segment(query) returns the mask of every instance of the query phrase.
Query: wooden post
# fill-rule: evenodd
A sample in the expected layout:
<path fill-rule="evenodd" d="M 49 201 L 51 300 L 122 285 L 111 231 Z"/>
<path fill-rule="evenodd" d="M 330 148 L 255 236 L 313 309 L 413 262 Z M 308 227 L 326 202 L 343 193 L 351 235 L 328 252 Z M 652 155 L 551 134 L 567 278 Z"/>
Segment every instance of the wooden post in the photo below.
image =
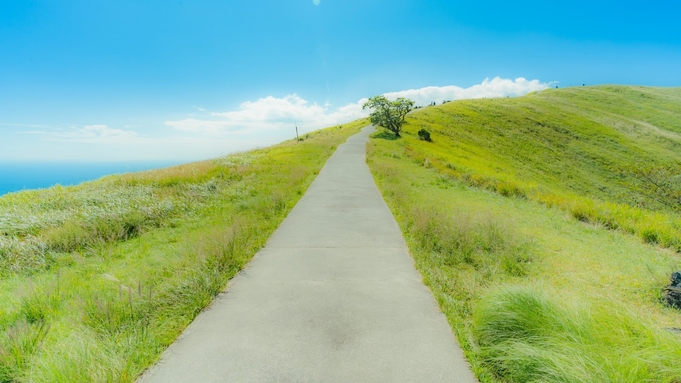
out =
<path fill-rule="evenodd" d="M 299 141 L 300 141 L 299 138 L 297 125 L 297 123 L 295 128 L 296 130 L 296 140 Z"/>

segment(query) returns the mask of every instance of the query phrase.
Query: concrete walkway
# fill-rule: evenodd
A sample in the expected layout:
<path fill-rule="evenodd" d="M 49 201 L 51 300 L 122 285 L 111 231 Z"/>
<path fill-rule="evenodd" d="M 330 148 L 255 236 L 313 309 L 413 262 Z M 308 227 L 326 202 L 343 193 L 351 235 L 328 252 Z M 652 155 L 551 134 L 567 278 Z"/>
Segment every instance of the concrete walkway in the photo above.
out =
<path fill-rule="evenodd" d="M 365 145 L 373 128 L 367 127 L 338 148 L 306 193 L 269 240 L 266 246 L 233 281 L 226 293 L 221 294 L 190 326 L 164 354 L 161 361 L 141 378 L 143 382 L 476 382 L 445 318 L 415 269 L 398 226 L 377 189 L 365 161 Z"/>

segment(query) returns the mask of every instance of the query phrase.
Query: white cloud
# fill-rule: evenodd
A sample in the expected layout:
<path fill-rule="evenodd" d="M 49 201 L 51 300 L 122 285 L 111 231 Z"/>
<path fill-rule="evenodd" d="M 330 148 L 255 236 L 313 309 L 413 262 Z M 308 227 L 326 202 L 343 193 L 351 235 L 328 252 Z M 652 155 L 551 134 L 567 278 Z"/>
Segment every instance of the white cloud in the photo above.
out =
<path fill-rule="evenodd" d="M 47 128 L 51 127 L 49 125 L 29 124 L 24 124 L 4 123 L 0 123 L 0 126 L 16 127 L 23 128 Z"/>
<path fill-rule="evenodd" d="M 190 118 L 174 121 L 166 121 L 165 124 L 181 131 L 214 136 L 229 136 L 265 133 L 269 136 L 277 136 L 277 132 L 289 134 L 295 123 L 302 133 L 324 127 L 340 124 L 367 116 L 370 112 L 361 108 L 367 98 L 341 107 L 334 108 L 329 105 L 322 105 L 311 103 L 294 93 L 280 98 L 270 96 L 253 101 L 248 101 L 241 104 L 238 110 L 210 113 L 210 118 Z M 496 77 L 492 80 L 486 79 L 480 84 L 465 88 L 454 86 L 437 87 L 433 86 L 384 94 L 389 98 L 405 97 L 414 100 L 417 105 L 426 105 L 432 102 L 440 103 L 444 100 L 454 100 L 475 98 L 517 96 L 548 88 L 551 83 L 543 83 L 538 80 L 527 80 L 523 77 L 513 80 Z"/>
<path fill-rule="evenodd" d="M 89 126 L 67 128 L 57 127 L 10 132 L 0 139 L 15 143 L 0 151 L 0 160 L 53 160 L 76 161 L 142 161 L 151 160 L 192 161 L 217 157 L 238 151 L 267 146 L 280 141 L 272 138 L 265 139 L 256 137 L 212 137 L 174 131 L 167 135 L 163 132 L 142 134 L 135 131 L 110 128 L 105 125 L 87 125 Z"/>
<path fill-rule="evenodd" d="M 260 132 L 277 132 L 285 129 L 289 130 L 296 124 L 302 132 L 346 122 L 367 116 L 369 112 L 361 110 L 364 99 L 356 103 L 333 109 L 328 105 L 323 106 L 316 103 L 310 103 L 294 93 L 281 98 L 270 96 L 253 101 L 248 101 L 241 104 L 238 110 L 232 111 L 211 113 L 211 119 L 201 119 L 191 118 L 175 121 L 166 121 L 165 124 L 182 131 L 211 135 L 236 134 L 243 135 Z"/>
<path fill-rule="evenodd" d="M 55 127 L 40 125 L 0 124 L 0 126 L 14 126 L 20 129 L 11 134 L 5 133 L 1 140 L 16 143 L 5 147 L 0 152 L 0 159 L 36 159 L 141 160 L 161 159 L 178 160 L 197 160 L 217 157 L 228 153 L 262 147 L 295 137 L 294 123 L 301 134 L 320 128 L 346 123 L 368 115 L 369 110 L 362 110 L 365 99 L 339 107 L 307 101 L 295 93 L 279 98 L 271 96 L 242 103 L 236 110 L 220 112 L 210 112 L 196 105 L 197 116 L 175 121 L 165 121 L 165 130 L 154 127 L 142 127 L 135 125 L 124 125 L 123 129 L 113 128 L 106 125 L 91 125 L 76 127 Z M 432 87 L 386 93 L 387 98 L 405 97 L 415 100 L 419 106 L 434 102 L 471 98 L 518 96 L 534 91 L 545 89 L 551 84 L 520 78 L 512 80 L 496 78 L 468 88 L 454 86 Z M 34 139 L 26 140 L 30 134 Z"/>
<path fill-rule="evenodd" d="M 393 99 L 400 97 L 408 98 L 414 100 L 417 105 L 426 105 L 432 102 L 440 103 L 445 100 L 453 100 L 483 98 L 489 98 L 513 96 L 520 96 L 534 91 L 538 91 L 546 89 L 552 84 L 548 83 L 542 83 L 537 79 L 529 81 L 521 77 L 513 80 L 496 77 L 492 80 L 486 79 L 480 84 L 475 85 L 468 88 L 463 88 L 456 86 L 449 86 L 437 87 L 433 86 L 417 89 L 386 93 L 386 97 Z"/>
<path fill-rule="evenodd" d="M 57 128 L 47 131 L 48 130 L 27 131 L 21 133 L 38 135 L 47 140 L 92 143 L 127 143 L 139 137 L 137 133 L 133 131 L 110 128 L 105 125 L 89 125 L 81 128 L 72 127 L 70 128 Z"/>
<path fill-rule="evenodd" d="M 110 128 L 105 125 L 90 125 L 84 127 L 80 129 L 75 130 L 72 134 L 74 138 L 83 139 L 109 139 L 132 138 L 137 137 L 137 133 L 133 131 L 129 131 L 118 129 Z"/>

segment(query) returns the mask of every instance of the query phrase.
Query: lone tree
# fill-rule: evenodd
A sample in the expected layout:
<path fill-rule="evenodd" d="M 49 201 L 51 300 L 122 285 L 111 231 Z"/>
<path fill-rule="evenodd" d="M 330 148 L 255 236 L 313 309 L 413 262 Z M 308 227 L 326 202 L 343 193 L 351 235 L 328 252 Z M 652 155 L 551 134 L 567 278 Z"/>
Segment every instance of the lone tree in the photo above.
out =
<path fill-rule="evenodd" d="M 363 105 L 363 109 L 370 108 L 375 110 L 370 115 L 370 121 L 375 125 L 380 126 L 392 132 L 398 137 L 400 137 L 400 132 L 405 121 L 406 116 L 414 107 L 414 101 L 403 98 L 398 98 L 394 101 L 390 101 L 384 96 L 380 95 L 371 98 Z"/>

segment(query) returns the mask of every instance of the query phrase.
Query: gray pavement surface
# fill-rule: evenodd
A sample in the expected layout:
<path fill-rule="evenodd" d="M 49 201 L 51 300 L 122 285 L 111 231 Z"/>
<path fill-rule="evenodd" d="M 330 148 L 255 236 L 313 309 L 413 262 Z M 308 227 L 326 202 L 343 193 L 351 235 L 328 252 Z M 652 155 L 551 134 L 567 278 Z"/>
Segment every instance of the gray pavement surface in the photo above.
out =
<path fill-rule="evenodd" d="M 338 148 L 305 194 L 261 250 L 247 266 L 161 357 L 160 362 L 144 374 L 139 382 L 463 382 L 476 382 L 443 314 L 415 268 L 399 228 L 377 189 L 365 161 L 365 145 L 374 127 L 367 127 Z"/>

